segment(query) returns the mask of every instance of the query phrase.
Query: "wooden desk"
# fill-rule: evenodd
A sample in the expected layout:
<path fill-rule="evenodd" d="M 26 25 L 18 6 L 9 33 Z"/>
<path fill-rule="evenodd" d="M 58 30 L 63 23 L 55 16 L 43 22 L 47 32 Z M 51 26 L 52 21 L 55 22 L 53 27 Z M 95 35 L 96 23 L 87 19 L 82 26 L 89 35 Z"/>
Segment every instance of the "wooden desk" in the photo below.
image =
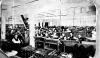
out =
<path fill-rule="evenodd" d="M 77 42 L 79 41 L 71 40 L 63 40 L 55 39 L 43 37 L 41 38 L 45 40 L 44 41 L 40 41 L 44 43 L 44 49 L 48 49 L 49 47 L 46 47 L 48 43 L 48 46 L 51 45 L 56 45 L 57 47 L 58 52 L 60 49 L 60 44 L 63 43 L 64 45 L 64 51 L 65 53 L 65 48 L 66 46 L 73 47 L 76 43 L 78 46 L 83 45 L 85 47 L 90 47 L 88 46 L 93 45 L 95 47 L 96 46 L 95 43 L 97 42 L 90 42 L 82 41 L 82 43 Z"/>
<path fill-rule="evenodd" d="M 90 46 L 91 44 L 96 50 L 96 42 L 92 42 L 82 41 L 82 45 L 86 48 Z"/>
<path fill-rule="evenodd" d="M 48 38 L 50 39 L 46 38 L 45 39 L 45 47 L 47 43 L 48 44 L 53 45 L 58 47 L 56 49 L 59 51 L 60 40 L 58 39 L 52 39 Z M 47 48 L 46 46 L 45 48 Z"/>
<path fill-rule="evenodd" d="M 35 40 L 36 41 L 36 44 L 39 42 L 43 43 L 44 49 L 49 49 L 49 47 L 47 47 L 47 44 L 49 44 L 49 45 L 57 45 L 57 50 L 59 50 L 59 42 L 61 41 L 59 39 L 46 38 L 46 37 L 35 37 L 36 39 Z M 37 46 L 37 45 L 36 45 Z"/>

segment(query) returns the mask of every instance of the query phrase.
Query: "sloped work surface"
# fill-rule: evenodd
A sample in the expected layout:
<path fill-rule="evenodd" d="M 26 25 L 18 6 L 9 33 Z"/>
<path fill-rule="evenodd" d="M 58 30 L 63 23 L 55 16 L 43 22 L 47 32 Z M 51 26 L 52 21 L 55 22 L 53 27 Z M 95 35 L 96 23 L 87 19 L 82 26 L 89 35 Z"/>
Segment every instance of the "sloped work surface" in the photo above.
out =
<path fill-rule="evenodd" d="M 9 58 L 4 52 L 0 50 L 0 58 Z"/>

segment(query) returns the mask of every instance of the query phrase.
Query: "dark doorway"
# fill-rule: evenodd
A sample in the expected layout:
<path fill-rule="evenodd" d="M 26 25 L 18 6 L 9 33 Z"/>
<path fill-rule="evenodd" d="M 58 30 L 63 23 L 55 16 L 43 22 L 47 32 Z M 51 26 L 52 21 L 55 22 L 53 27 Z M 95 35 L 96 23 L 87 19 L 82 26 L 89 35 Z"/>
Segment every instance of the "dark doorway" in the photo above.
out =
<path fill-rule="evenodd" d="M 45 22 L 45 27 L 48 27 L 48 22 Z"/>
<path fill-rule="evenodd" d="M 45 27 L 43 25 L 43 21 L 42 23 L 42 27 Z"/>
<path fill-rule="evenodd" d="M 39 28 L 40 26 L 40 21 L 38 24 Z"/>

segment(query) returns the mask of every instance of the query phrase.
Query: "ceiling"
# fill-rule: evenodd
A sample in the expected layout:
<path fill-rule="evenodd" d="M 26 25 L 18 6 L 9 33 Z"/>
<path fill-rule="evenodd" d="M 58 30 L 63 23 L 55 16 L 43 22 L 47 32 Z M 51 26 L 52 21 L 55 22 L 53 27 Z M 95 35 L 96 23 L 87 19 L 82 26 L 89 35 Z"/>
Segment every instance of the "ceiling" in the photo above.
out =
<path fill-rule="evenodd" d="M 72 14 L 70 15 L 73 16 L 74 6 L 77 11 L 75 12 L 80 12 L 80 11 L 76 9 L 79 9 L 81 7 L 85 8 L 89 8 L 87 7 L 92 5 L 92 4 L 88 2 L 85 2 L 88 0 L 3 0 L 2 4 L 2 8 L 4 9 L 8 9 L 8 17 L 12 16 L 13 18 L 13 15 L 16 16 L 17 20 L 19 19 L 20 20 L 21 19 L 20 15 L 28 14 L 32 16 L 29 17 L 32 17 L 33 20 L 33 17 L 39 18 L 43 18 L 43 17 L 48 19 L 49 18 L 54 18 L 52 19 L 56 18 L 59 18 L 61 16 L 66 18 L 67 16 L 71 16 L 68 14 Z M 78 14 L 82 16 L 86 14 Z M 61 10 L 61 14 L 60 12 Z"/>
<path fill-rule="evenodd" d="M 6 5 L 8 7 L 14 7 L 19 6 L 23 4 L 29 3 L 37 1 L 38 0 L 3 0 L 2 3 L 2 5 Z"/>
<path fill-rule="evenodd" d="M 49 16 L 54 16 L 56 15 L 50 12 L 49 14 L 48 11 L 49 10 L 61 9 L 64 10 L 62 13 L 64 12 L 64 13 L 68 11 L 65 11 L 71 7 L 75 7 L 79 6 L 86 7 L 91 5 L 91 3 L 87 3 L 86 1 L 88 0 L 3 0 L 2 4 L 2 8 L 4 9 L 8 9 L 8 13 L 9 11 L 10 15 L 13 9 L 11 8 L 14 8 L 15 12 L 13 13 L 17 14 L 18 12 L 18 15 L 21 14 L 29 12 L 27 13 L 31 12 L 29 13 L 35 12 L 35 9 L 37 14 L 38 12 L 39 16 L 42 16 L 46 14 L 44 13 L 42 12 L 45 12 L 47 11 L 46 15 L 47 14 Z M 60 12 L 58 11 L 60 10 L 57 10 L 58 13 L 55 14 L 57 14 Z M 26 12 L 24 11 L 22 10 L 26 10 Z M 77 4 L 74 4 L 75 3 Z"/>
<path fill-rule="evenodd" d="M 46 0 L 1 0 L 3 1 L 2 4 L 7 5 L 9 7 L 19 6 L 20 5 L 29 3 L 37 1 L 48 1 Z M 60 1 L 70 3 L 78 3 L 84 1 L 88 1 L 86 0 L 51 0 L 49 1 L 55 2 Z"/>

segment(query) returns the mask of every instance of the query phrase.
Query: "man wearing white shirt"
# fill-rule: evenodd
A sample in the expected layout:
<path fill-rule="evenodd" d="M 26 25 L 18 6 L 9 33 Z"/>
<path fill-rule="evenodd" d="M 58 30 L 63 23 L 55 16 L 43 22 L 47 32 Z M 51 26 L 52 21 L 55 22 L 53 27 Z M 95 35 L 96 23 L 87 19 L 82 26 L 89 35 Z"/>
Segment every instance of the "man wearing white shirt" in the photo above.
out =
<path fill-rule="evenodd" d="M 96 40 L 96 31 L 94 29 L 92 32 L 92 39 L 90 40 Z"/>
<path fill-rule="evenodd" d="M 17 33 L 12 40 L 14 43 L 21 43 L 21 41 L 19 39 Z"/>

